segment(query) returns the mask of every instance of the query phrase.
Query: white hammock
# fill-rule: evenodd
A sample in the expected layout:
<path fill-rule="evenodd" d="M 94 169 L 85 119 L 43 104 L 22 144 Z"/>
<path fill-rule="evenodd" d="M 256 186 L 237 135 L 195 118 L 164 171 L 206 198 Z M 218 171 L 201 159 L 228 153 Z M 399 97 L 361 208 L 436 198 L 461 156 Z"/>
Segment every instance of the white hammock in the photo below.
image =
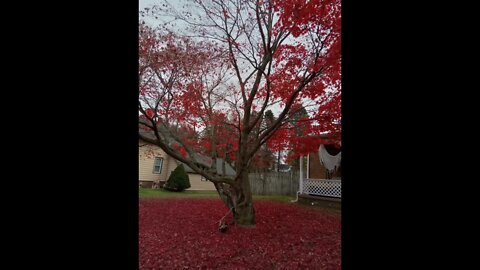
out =
<path fill-rule="evenodd" d="M 323 144 L 321 144 L 319 148 L 319 157 L 321 161 L 324 166 L 329 172 L 329 173 L 333 173 L 340 167 L 341 157 L 341 152 L 334 156 L 330 155 Z"/>

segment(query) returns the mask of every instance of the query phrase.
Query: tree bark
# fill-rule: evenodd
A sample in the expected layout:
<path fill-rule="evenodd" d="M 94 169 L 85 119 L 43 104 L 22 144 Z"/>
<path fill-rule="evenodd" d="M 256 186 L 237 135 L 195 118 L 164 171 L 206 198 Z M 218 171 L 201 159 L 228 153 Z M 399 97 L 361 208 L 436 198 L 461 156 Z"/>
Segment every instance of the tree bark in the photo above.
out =
<path fill-rule="evenodd" d="M 226 206 L 231 209 L 234 216 L 235 223 L 243 227 L 255 227 L 256 221 L 255 214 L 255 210 L 253 206 L 253 198 L 252 194 L 249 180 L 248 173 L 243 173 L 240 178 L 239 185 L 237 186 L 231 186 L 225 183 L 219 184 L 215 184 L 216 189 Z"/>
<path fill-rule="evenodd" d="M 256 223 L 255 214 L 255 210 L 253 206 L 253 198 L 250 185 L 248 173 L 243 173 L 241 178 L 240 187 L 236 189 L 236 203 L 234 215 L 235 221 L 237 224 L 246 227 L 254 227 Z"/>
<path fill-rule="evenodd" d="M 275 171 L 279 172 L 280 170 L 280 156 L 281 152 L 279 149 L 277 157 L 277 170 Z"/>

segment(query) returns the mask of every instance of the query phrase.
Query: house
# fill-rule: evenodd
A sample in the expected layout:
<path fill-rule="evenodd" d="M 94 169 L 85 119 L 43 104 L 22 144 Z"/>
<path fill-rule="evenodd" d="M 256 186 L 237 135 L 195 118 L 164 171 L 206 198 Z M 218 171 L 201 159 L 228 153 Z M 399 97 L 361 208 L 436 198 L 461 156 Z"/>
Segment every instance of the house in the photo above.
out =
<path fill-rule="evenodd" d="M 336 147 L 332 144 L 321 144 L 318 151 L 307 155 L 307 165 L 306 173 L 305 177 L 315 179 L 341 179 L 341 149 Z"/>
<path fill-rule="evenodd" d="M 321 196 L 327 198 L 341 199 L 341 147 L 337 148 L 332 144 L 321 144 L 316 152 L 307 154 L 306 169 L 304 172 L 303 157 L 300 158 L 299 196 Z"/>
<path fill-rule="evenodd" d="M 145 142 L 139 139 L 139 185 L 148 188 L 156 188 L 162 186 L 168 179 L 172 171 L 181 163 L 170 156 L 157 146 Z M 212 182 L 209 181 L 200 175 L 196 173 L 188 166 L 184 165 L 186 171 L 189 177 L 191 187 L 186 190 L 216 190 Z M 225 163 L 226 176 L 234 176 L 236 171 L 227 163 Z M 223 160 L 221 159 L 216 159 L 216 165 L 217 171 L 221 172 Z M 210 158 L 202 156 L 203 159 L 208 159 Z"/>

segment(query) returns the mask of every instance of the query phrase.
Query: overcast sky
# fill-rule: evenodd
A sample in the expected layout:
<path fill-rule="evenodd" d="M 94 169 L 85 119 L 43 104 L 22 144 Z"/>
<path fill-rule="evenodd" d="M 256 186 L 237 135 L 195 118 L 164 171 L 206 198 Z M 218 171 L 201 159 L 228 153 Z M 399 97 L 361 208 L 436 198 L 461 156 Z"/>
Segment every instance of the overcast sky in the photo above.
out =
<path fill-rule="evenodd" d="M 139 0 L 139 10 L 143 10 L 146 7 L 151 7 L 152 5 L 160 3 L 160 1 L 158 0 Z"/>
<path fill-rule="evenodd" d="M 150 8 L 154 5 L 158 5 L 162 2 L 159 0 L 139 0 L 139 11 L 143 10 L 147 7 Z M 140 19 L 144 19 L 145 20 L 148 25 L 154 21 L 147 18 L 144 18 L 140 17 Z"/>
<path fill-rule="evenodd" d="M 139 11 L 142 10 L 147 7 L 151 7 L 154 5 L 159 5 L 164 1 L 160 0 L 139 0 Z M 181 9 L 182 3 L 182 2 L 185 3 L 185 0 L 167 0 L 168 2 L 174 6 L 176 6 Z M 278 115 L 280 112 L 280 108 L 277 104 L 271 107 L 271 108 L 275 115 Z M 153 19 L 149 19 L 145 17 L 147 24 L 154 24 L 151 26 L 155 26 L 155 20 Z"/>

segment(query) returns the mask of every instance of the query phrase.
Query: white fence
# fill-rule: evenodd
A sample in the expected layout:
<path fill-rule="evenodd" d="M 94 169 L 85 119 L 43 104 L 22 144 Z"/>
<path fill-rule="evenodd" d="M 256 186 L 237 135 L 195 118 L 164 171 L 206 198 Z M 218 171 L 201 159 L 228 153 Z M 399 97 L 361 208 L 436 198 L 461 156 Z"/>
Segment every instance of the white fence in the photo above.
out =
<path fill-rule="evenodd" d="M 303 179 L 303 186 L 302 193 L 307 194 L 326 196 L 330 197 L 341 198 L 341 180 L 314 179 Z"/>

